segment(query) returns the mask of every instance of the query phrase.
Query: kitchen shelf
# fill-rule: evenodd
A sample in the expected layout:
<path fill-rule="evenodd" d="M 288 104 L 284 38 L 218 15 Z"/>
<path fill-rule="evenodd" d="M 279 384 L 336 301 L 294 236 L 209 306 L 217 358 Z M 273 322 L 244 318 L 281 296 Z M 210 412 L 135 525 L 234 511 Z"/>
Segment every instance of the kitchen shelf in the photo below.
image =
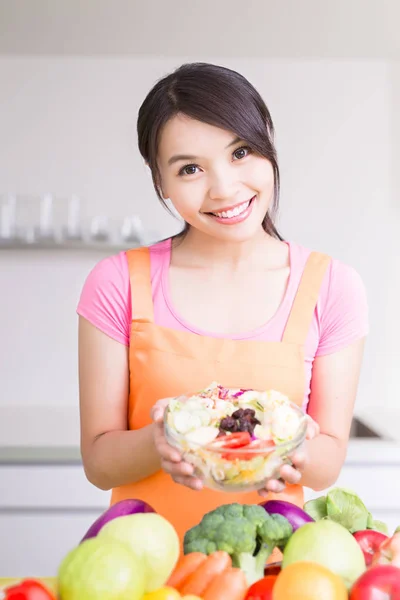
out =
<path fill-rule="evenodd" d="M 5 243 L 0 241 L 0 251 L 9 250 L 26 250 L 33 251 L 40 250 L 51 251 L 55 250 L 74 251 L 96 251 L 119 252 L 144 245 L 147 245 L 147 242 L 131 242 L 121 243 L 109 241 L 110 242 L 82 241 L 59 241 L 61 242 L 53 241 L 49 242 L 41 241 L 29 243 L 13 242 Z"/>

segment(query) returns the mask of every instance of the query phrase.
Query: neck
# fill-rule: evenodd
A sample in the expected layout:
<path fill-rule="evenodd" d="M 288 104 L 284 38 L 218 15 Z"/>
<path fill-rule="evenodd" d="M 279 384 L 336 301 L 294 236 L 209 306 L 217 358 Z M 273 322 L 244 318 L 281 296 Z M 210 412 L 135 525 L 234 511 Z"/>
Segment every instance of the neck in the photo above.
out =
<path fill-rule="evenodd" d="M 249 262 L 254 263 L 265 262 L 265 257 L 275 246 L 278 241 L 273 238 L 260 228 L 259 232 L 250 239 L 242 242 L 231 242 L 219 239 L 209 236 L 198 230 L 190 228 L 183 241 L 177 248 L 177 253 L 185 262 L 189 261 L 191 265 L 200 267 L 213 265 L 213 269 L 218 268 L 225 269 L 238 269 L 242 266 L 248 266 Z"/>

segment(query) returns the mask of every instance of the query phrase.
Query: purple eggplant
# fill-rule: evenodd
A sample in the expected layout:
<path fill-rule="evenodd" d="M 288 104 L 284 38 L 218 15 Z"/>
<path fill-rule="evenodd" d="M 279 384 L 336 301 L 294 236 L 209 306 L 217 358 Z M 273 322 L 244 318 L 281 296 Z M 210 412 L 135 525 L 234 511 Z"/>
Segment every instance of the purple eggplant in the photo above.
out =
<path fill-rule="evenodd" d="M 90 527 L 82 539 L 81 543 L 86 540 L 97 536 L 97 535 L 104 525 L 116 518 L 138 513 L 154 513 L 155 511 L 151 506 L 144 501 L 136 499 L 126 499 L 118 502 L 109 507 L 106 511 L 102 513 Z"/>
<path fill-rule="evenodd" d="M 286 501 L 280 500 L 270 500 L 260 504 L 269 514 L 278 514 L 286 518 L 292 526 L 294 533 L 299 528 L 306 523 L 315 521 L 314 519 L 302 509 L 296 505 Z"/>

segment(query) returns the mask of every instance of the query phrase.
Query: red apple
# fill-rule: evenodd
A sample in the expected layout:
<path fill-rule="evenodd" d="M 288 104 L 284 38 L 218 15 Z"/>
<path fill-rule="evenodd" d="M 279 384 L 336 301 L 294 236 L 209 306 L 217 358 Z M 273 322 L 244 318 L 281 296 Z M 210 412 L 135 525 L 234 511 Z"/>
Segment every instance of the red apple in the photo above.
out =
<path fill-rule="evenodd" d="M 380 532 L 372 530 L 360 530 L 353 534 L 354 538 L 356 539 L 362 550 L 365 558 L 366 566 L 370 566 L 372 562 L 374 556 L 378 550 L 382 543 L 389 539 L 388 536 Z"/>
<path fill-rule="evenodd" d="M 356 581 L 351 590 L 350 596 L 350 600 L 400 600 L 400 569 L 391 565 L 380 565 L 371 567 L 362 574 L 360 578 Z"/>
<path fill-rule="evenodd" d="M 385 564 L 390 564 L 400 568 L 400 533 L 396 533 L 390 538 L 384 540 L 376 551 L 372 559 L 372 565 Z"/>

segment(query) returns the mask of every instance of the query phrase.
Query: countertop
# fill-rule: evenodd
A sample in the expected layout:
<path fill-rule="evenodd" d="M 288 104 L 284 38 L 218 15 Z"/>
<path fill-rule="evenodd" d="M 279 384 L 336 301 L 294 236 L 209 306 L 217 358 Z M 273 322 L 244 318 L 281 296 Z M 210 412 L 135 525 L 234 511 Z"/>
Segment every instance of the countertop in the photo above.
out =
<path fill-rule="evenodd" d="M 77 407 L 48 407 L 42 406 L 18 407 L 2 406 L 0 410 L 0 465 L 81 465 L 79 421 L 79 413 Z M 368 438 L 351 438 L 349 442 L 346 464 L 400 464 L 400 414 L 383 412 L 381 408 L 369 408 L 356 411 L 356 416 L 377 433 L 380 437 Z"/>
<path fill-rule="evenodd" d="M 12 446 L 0 446 L 0 465 L 81 465 L 81 456 L 79 446 L 30 446 L 24 445 L 22 446 L 14 445 Z M 349 441 L 346 461 L 346 465 L 398 465 L 400 468 L 400 444 L 396 442 L 374 438 L 369 439 L 352 439 Z"/>

